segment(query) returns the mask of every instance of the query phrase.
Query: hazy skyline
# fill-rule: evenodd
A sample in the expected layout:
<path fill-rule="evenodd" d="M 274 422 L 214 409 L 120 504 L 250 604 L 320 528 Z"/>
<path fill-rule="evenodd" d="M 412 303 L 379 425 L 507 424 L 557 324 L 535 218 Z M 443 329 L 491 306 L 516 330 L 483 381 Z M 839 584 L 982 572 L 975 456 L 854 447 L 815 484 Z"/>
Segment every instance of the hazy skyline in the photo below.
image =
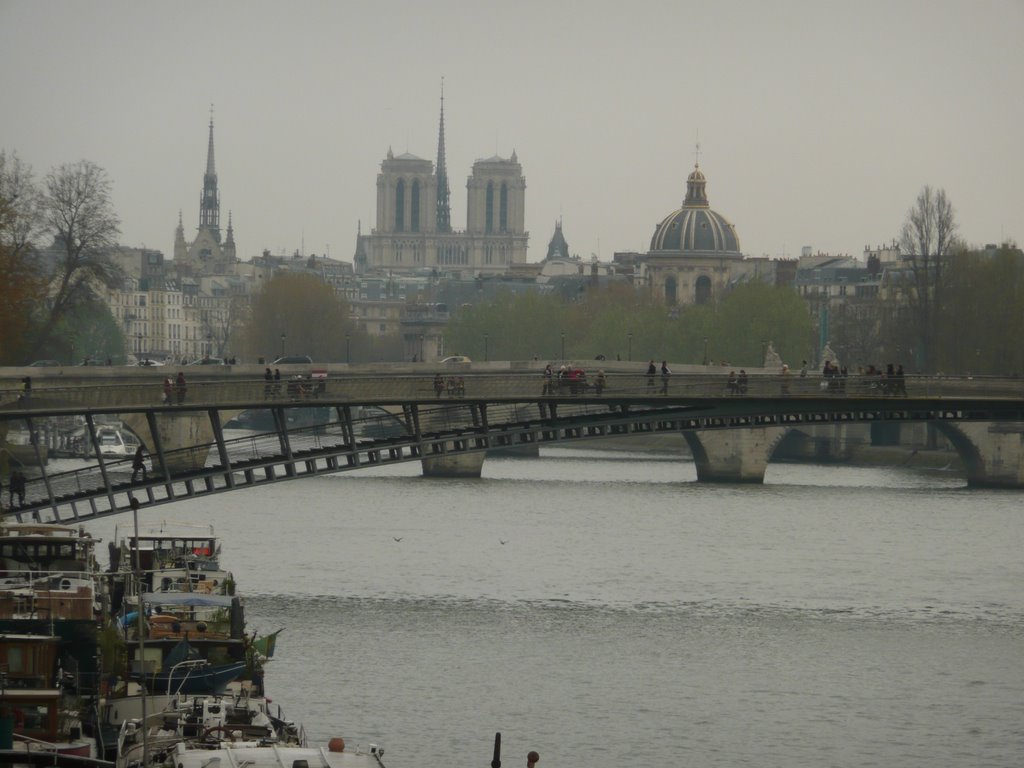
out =
<path fill-rule="evenodd" d="M 180 209 L 188 240 L 196 233 L 212 103 L 223 230 L 232 215 L 239 258 L 299 250 L 351 261 L 359 221 L 365 233 L 375 226 L 377 173 L 388 149 L 436 159 L 440 85 L 444 77 L 447 157 L 454 227 L 465 228 L 467 179 L 474 159 L 517 152 L 526 180 L 526 223 L 530 236 L 529 261 L 540 261 L 559 217 L 572 252 L 609 260 L 615 250 L 646 250 L 657 222 L 680 206 L 698 137 L 711 207 L 735 224 L 745 255 L 797 256 L 802 246 L 860 257 L 863 248 L 897 238 L 907 210 L 924 184 L 945 188 L 955 208 L 960 234 L 970 245 L 1024 239 L 1024 165 L 1019 138 L 1024 119 L 1024 2 L 723 2 L 717 3 L 413 2 L 61 2 L 0 0 L 0 94 L 4 108 L 2 148 L 31 164 L 39 181 L 55 165 L 87 158 L 108 172 L 125 245 L 160 249 L 169 259 Z"/>

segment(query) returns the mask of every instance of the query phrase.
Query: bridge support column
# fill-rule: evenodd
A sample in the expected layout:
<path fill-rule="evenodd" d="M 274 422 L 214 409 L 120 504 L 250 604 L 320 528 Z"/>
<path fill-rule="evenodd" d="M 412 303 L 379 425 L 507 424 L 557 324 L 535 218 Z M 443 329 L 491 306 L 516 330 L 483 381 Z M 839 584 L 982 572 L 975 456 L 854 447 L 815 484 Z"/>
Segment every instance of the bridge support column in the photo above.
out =
<path fill-rule="evenodd" d="M 775 448 L 789 427 L 753 427 L 745 429 L 695 430 L 682 432 L 691 449 L 697 469 L 698 481 L 724 483 L 763 483 L 766 467 Z"/>
<path fill-rule="evenodd" d="M 429 477 L 464 478 L 479 478 L 482 473 L 482 468 L 486 454 L 481 451 L 472 453 L 445 454 L 440 456 L 424 458 L 421 462 L 424 476 Z"/>
<path fill-rule="evenodd" d="M 170 472 L 178 472 L 201 468 L 205 465 L 211 444 L 214 440 L 214 433 L 208 413 L 203 411 L 172 413 L 157 412 L 153 415 L 159 433 L 158 437 L 166 463 Z M 145 413 L 132 413 L 123 415 L 123 421 L 142 441 L 147 451 L 153 456 L 157 442 L 151 431 Z M 159 471 L 155 461 L 153 471 Z"/>
<path fill-rule="evenodd" d="M 468 478 L 480 478 L 485 455 L 485 451 L 466 451 L 463 446 L 456 450 L 452 443 L 458 440 L 462 441 L 475 439 L 468 435 L 463 435 L 455 440 L 446 437 L 446 441 L 452 449 L 437 453 L 425 452 L 421 461 L 423 475 L 427 477 Z M 445 432 L 462 432 L 478 426 L 483 422 L 484 416 L 478 409 L 467 404 L 453 404 L 436 408 L 419 410 L 419 425 L 422 433 Z"/>
<path fill-rule="evenodd" d="M 1024 489 L 1024 422 L 965 422 L 954 424 L 947 422 L 936 422 L 937 428 L 947 437 L 957 450 L 966 468 L 968 486 Z"/>

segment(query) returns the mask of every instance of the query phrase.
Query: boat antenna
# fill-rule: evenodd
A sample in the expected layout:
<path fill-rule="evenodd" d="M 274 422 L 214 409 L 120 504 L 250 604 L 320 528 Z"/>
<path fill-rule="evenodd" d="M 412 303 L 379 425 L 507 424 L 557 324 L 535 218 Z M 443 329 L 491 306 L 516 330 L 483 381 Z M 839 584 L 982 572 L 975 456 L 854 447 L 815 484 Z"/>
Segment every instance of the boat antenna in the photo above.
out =
<path fill-rule="evenodd" d="M 140 505 L 138 499 L 132 494 L 128 500 L 133 513 L 134 532 L 135 540 L 134 574 L 138 596 L 138 614 L 136 619 L 139 653 L 142 727 L 142 741 L 143 751 L 142 766 L 149 767 L 147 727 L 147 701 L 144 636 L 145 618 L 143 596 L 141 561 L 139 539 L 138 512 Z"/>

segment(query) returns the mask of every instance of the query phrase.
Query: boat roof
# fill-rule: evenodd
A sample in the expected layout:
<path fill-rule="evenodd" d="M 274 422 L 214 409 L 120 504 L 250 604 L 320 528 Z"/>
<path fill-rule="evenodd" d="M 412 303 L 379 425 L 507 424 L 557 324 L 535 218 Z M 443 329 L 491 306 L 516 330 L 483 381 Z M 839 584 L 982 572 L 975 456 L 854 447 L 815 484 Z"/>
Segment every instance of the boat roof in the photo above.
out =
<path fill-rule="evenodd" d="M 65 537 L 78 539 L 83 538 L 98 541 L 100 539 L 92 539 L 91 535 L 82 528 L 52 524 L 24 523 L 1 523 L 0 528 L 0 537 L 20 537 L 35 536 L 55 538 Z"/>

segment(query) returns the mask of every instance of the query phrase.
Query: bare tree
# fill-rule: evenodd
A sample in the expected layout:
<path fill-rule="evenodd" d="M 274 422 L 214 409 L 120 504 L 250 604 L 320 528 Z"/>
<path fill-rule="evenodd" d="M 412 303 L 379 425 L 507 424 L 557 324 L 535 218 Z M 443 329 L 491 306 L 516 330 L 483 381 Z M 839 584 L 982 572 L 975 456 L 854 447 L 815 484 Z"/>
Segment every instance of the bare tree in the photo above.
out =
<path fill-rule="evenodd" d="M 0 244 L 7 248 L 10 256 L 19 256 L 25 254 L 31 249 L 34 239 L 40 232 L 41 221 L 38 215 L 39 193 L 34 181 L 32 168 L 21 160 L 15 152 L 9 155 L 4 151 L 0 151 Z"/>
<path fill-rule="evenodd" d="M 905 300 L 913 312 L 918 338 L 918 358 L 924 370 L 930 368 L 934 354 L 936 322 L 936 308 L 941 306 L 942 273 L 945 260 L 955 242 L 956 225 L 953 207 L 943 189 L 935 190 L 926 185 L 919 194 L 913 206 L 909 209 L 900 235 L 900 247 L 907 270 L 901 286 Z"/>
<path fill-rule="evenodd" d="M 47 315 L 36 342 L 40 347 L 48 341 L 60 319 L 65 316 L 74 303 L 87 297 L 90 292 L 90 283 L 95 282 L 110 286 L 120 277 L 120 272 L 110 255 L 120 233 L 119 220 L 113 209 L 111 198 L 111 184 L 104 170 L 92 162 L 83 160 L 73 164 L 65 164 L 50 171 L 45 178 L 40 204 L 41 219 L 54 238 L 55 262 L 53 269 Z"/>

